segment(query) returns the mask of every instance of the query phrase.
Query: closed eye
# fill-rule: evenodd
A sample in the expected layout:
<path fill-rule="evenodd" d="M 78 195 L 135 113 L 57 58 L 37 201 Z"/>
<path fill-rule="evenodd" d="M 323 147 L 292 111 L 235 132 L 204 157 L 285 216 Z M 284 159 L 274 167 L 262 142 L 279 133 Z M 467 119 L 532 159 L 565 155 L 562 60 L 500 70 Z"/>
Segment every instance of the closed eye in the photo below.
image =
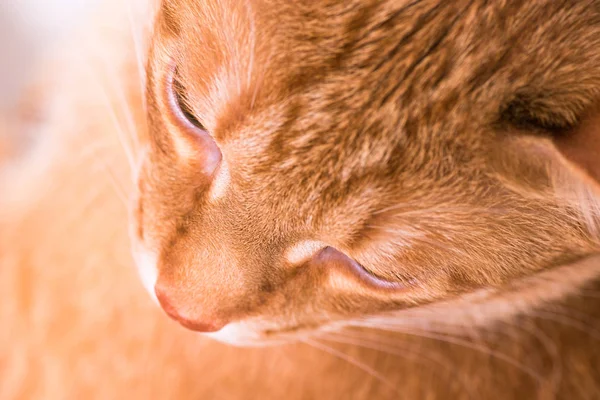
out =
<path fill-rule="evenodd" d="M 316 258 L 321 261 L 331 265 L 336 265 L 360 280 L 364 284 L 373 288 L 389 290 L 403 290 L 407 288 L 406 284 L 395 281 L 391 281 L 376 275 L 356 261 L 334 248 L 329 246 L 324 248 L 316 254 Z"/>
<path fill-rule="evenodd" d="M 165 121 L 168 121 L 168 126 L 176 152 L 187 159 L 194 162 L 203 176 L 212 177 L 217 168 L 221 164 L 222 156 L 220 149 L 212 137 L 194 113 L 186 96 L 186 92 L 178 76 L 175 64 L 170 64 L 164 78 L 164 98 Z"/>
<path fill-rule="evenodd" d="M 199 130 L 206 131 L 204 126 L 195 115 L 189 103 L 184 85 L 181 83 L 181 79 L 178 74 L 176 67 L 172 67 L 173 70 L 169 79 L 169 101 L 171 109 L 179 120 L 190 125 Z"/>

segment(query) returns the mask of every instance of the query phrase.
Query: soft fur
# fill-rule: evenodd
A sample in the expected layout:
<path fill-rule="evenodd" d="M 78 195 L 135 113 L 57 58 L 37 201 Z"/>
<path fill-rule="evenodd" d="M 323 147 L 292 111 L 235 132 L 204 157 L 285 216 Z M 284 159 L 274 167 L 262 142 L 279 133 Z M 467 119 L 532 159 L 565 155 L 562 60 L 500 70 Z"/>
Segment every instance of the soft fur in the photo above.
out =
<path fill-rule="evenodd" d="M 37 138 L 28 152 L 7 160 L 0 179 L 0 289 L 0 320 L 12 327 L 2 331 L 0 398 L 485 398 L 593 398 L 600 395 L 596 278 L 600 272 L 598 227 L 596 106 L 600 76 L 600 14 L 597 2 L 369 1 L 328 2 L 230 1 L 168 1 L 159 5 L 152 36 L 143 28 L 149 13 L 114 2 L 73 45 L 58 54 L 53 81 L 46 82 L 33 125 Z M 184 330 L 169 321 L 142 288 L 131 259 L 128 234 L 147 287 L 153 293 L 154 280 L 178 310 L 192 319 L 225 320 L 228 326 L 212 336 L 237 344 L 303 341 L 281 347 L 246 349 L 228 347 Z M 175 63 L 183 101 L 214 141 L 200 140 L 173 114 L 165 83 Z M 334 248 L 393 286 L 374 286 L 342 258 L 322 256 L 324 245 Z M 206 166 L 214 144 L 222 158 L 214 174 Z M 147 77 L 140 67 L 145 47 L 140 38 L 148 38 Z"/>

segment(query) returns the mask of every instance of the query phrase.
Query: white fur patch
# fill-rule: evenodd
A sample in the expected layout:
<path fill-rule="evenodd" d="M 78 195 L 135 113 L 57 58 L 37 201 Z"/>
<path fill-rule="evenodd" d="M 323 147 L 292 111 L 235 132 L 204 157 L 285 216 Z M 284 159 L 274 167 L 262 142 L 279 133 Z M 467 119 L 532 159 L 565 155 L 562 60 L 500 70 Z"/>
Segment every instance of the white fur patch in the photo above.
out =
<path fill-rule="evenodd" d="M 154 301 L 158 304 L 158 300 L 156 296 L 154 288 L 158 277 L 157 260 L 157 256 L 153 253 L 144 249 L 138 249 L 134 255 L 138 269 L 138 272 L 143 285 L 146 289 Z"/>
<path fill-rule="evenodd" d="M 285 251 L 285 256 L 286 260 L 293 264 L 298 264 L 306 260 L 319 250 L 327 246 L 325 243 L 318 241 L 307 240 L 296 243 Z"/>
<path fill-rule="evenodd" d="M 230 180 L 230 176 L 228 167 L 225 159 L 222 159 L 219 167 L 212 183 L 209 195 L 210 201 L 214 202 L 218 200 L 224 196 L 229 186 Z"/>

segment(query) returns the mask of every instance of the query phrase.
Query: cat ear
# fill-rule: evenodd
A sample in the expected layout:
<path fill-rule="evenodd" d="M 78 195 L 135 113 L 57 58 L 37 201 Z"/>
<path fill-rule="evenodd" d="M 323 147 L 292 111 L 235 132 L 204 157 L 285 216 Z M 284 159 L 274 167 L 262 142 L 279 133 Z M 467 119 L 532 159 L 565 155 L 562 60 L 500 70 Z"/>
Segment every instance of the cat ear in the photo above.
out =
<path fill-rule="evenodd" d="M 594 113 L 583 120 L 580 125 L 564 133 L 556 136 L 552 138 L 552 143 L 561 163 L 591 188 L 600 196 L 600 110 L 596 110 Z"/>

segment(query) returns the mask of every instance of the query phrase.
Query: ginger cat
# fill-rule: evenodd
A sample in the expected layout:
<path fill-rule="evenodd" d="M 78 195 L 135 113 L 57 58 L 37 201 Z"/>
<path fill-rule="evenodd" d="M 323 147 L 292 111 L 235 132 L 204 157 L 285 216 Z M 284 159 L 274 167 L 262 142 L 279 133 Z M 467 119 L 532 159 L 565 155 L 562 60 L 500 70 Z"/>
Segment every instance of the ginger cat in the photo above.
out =
<path fill-rule="evenodd" d="M 164 0 L 158 3 L 109 1 L 73 42 L 54 53 L 26 100 L 0 168 L 0 322 L 0 399 L 283 399 L 480 399 L 583 399 L 600 397 L 600 337 L 599 136 L 596 128 L 600 75 L 600 11 L 598 2 L 370 1 Z"/>

